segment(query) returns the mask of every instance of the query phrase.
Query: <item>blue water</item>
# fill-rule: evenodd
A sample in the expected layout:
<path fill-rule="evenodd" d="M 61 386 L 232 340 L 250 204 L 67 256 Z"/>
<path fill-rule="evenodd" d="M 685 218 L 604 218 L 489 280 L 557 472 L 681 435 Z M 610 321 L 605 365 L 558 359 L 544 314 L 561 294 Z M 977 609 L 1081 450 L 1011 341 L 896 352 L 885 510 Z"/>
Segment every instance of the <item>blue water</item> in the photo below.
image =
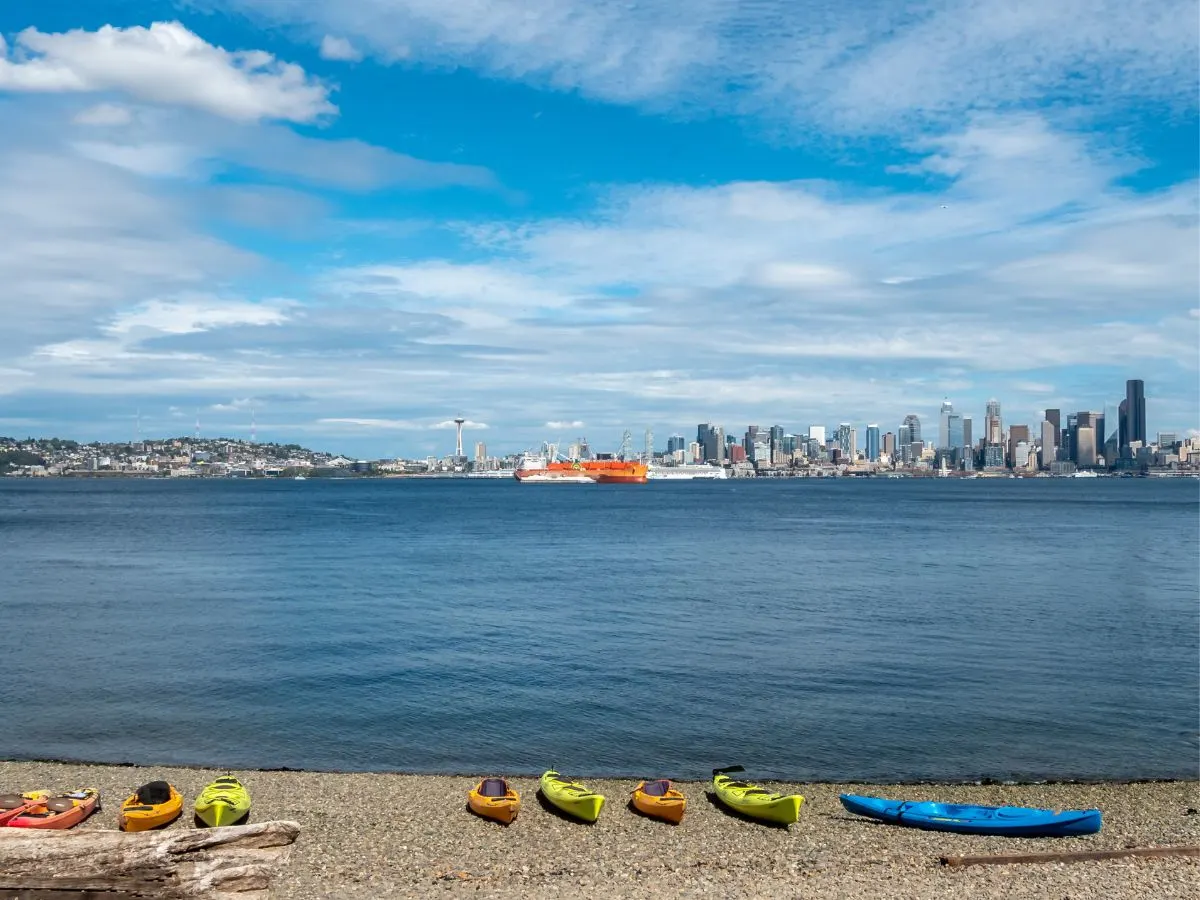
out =
<path fill-rule="evenodd" d="M 530 486 L 504 481 L 0 481 L 0 623 L 6 648 L 0 690 L 0 756 L 318 769 L 533 773 L 551 765 L 576 774 L 703 776 L 714 766 L 740 762 L 757 775 L 803 780 L 1196 777 L 1200 691 L 1200 494 L 1193 480 L 774 480 L 598 486 Z"/>

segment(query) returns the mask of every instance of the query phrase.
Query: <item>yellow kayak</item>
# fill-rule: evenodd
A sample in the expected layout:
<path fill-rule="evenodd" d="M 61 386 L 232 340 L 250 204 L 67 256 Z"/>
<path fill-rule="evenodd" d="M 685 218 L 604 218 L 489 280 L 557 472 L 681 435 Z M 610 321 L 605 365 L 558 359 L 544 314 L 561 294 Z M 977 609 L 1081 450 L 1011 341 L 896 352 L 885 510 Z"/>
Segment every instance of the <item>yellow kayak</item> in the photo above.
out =
<path fill-rule="evenodd" d="M 224 776 L 207 785 L 198 796 L 194 805 L 195 816 L 204 825 L 215 827 L 242 823 L 249 817 L 251 802 L 249 793 L 236 777 Z"/>
<path fill-rule="evenodd" d="M 121 830 L 131 832 L 143 831 L 165 826 L 178 818 L 182 811 L 183 799 L 180 793 L 171 785 L 164 781 L 153 781 L 142 786 L 122 803 L 118 821 Z"/>
<path fill-rule="evenodd" d="M 778 824 L 789 825 L 797 822 L 800 809 L 804 801 L 803 796 L 776 794 L 762 787 L 730 778 L 728 773 L 745 771 L 741 765 L 713 770 L 713 788 L 718 798 L 730 808 L 744 815 Z"/>
<path fill-rule="evenodd" d="M 541 776 L 540 787 L 544 797 L 552 804 L 565 813 L 586 822 L 593 823 L 597 820 L 605 802 L 605 797 L 590 791 L 582 784 L 564 779 L 557 771 L 549 770 Z"/>

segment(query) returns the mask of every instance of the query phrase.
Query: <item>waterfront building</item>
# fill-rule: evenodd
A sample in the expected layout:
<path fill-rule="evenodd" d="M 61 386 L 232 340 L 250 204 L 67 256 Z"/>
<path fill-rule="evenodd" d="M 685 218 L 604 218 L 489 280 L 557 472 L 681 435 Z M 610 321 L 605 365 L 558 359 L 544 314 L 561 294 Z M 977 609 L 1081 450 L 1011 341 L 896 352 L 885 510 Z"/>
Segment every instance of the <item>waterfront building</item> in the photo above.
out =
<path fill-rule="evenodd" d="M 984 464 L 985 468 L 1001 468 L 1005 467 L 1004 448 L 1001 444 L 989 444 L 984 447 Z"/>
<path fill-rule="evenodd" d="M 745 447 L 736 443 L 730 449 L 730 462 L 733 464 L 743 463 L 747 461 L 747 453 Z"/>
<path fill-rule="evenodd" d="M 1031 453 L 1031 444 L 1026 440 L 1022 440 L 1017 442 L 1013 449 L 1013 469 L 1024 469 L 1029 468 Z"/>
<path fill-rule="evenodd" d="M 703 462 L 703 445 L 698 442 L 693 442 L 687 447 L 686 458 L 686 463 L 693 464 Z"/>
<path fill-rule="evenodd" d="M 866 450 L 867 460 L 871 462 L 878 462 L 881 454 L 881 436 L 879 424 L 869 424 L 867 428 L 866 443 Z"/>
<path fill-rule="evenodd" d="M 1122 442 L 1125 447 L 1135 442 L 1146 443 L 1146 416 L 1144 392 L 1144 384 L 1142 380 L 1133 379 L 1126 382 L 1126 392 L 1125 409 L 1122 416 L 1125 426 L 1125 437 Z"/>

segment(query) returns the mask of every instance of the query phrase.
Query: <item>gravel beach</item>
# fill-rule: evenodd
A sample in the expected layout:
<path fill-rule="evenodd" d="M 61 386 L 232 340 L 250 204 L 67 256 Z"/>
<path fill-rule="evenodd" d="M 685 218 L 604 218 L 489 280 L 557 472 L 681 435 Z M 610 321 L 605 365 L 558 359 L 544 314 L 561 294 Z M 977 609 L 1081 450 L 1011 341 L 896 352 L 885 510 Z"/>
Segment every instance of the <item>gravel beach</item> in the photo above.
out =
<path fill-rule="evenodd" d="M 449 896 L 559 898 L 569 893 L 603 897 L 926 898 L 999 897 L 1024 898 L 1195 898 L 1200 896 L 1200 858 L 1183 858 L 949 868 L 938 865 L 939 856 L 1200 844 L 1200 782 L 1027 785 L 893 786 L 770 784 L 777 789 L 797 790 L 807 798 L 798 823 L 786 830 L 740 819 L 713 805 L 704 783 L 681 783 L 690 805 L 682 825 L 675 827 L 636 815 L 626 804 L 635 782 L 594 779 L 586 783 L 610 799 L 597 825 L 589 826 L 567 821 L 538 802 L 536 778 L 511 778 L 522 796 L 523 810 L 509 828 L 473 816 L 464 808 L 469 777 L 236 771 L 253 795 L 253 820 L 295 819 L 303 829 L 291 859 L 272 892 L 280 900 Z M 1099 835 L 1064 839 L 1007 839 L 934 833 L 872 823 L 845 813 L 836 796 L 845 791 L 896 797 L 1063 808 L 1100 807 L 1105 826 Z M 190 802 L 205 784 L 224 771 L 54 763 L 0 762 L 0 791 L 98 787 L 105 807 L 80 828 L 113 829 L 120 801 L 146 780 L 167 779 L 189 800 L 184 815 L 171 828 L 191 828 Z"/>

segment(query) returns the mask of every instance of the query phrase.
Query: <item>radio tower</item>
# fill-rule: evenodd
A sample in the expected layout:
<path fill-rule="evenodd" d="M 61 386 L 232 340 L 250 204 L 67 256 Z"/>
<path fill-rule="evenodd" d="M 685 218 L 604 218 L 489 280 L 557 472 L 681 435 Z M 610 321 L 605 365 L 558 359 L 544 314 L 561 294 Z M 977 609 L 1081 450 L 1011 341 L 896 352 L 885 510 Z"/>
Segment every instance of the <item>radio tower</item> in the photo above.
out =
<path fill-rule="evenodd" d="M 466 420 L 460 417 L 453 420 L 455 422 L 457 431 L 456 446 L 455 457 L 464 457 L 462 441 L 462 432 L 465 421 Z"/>

